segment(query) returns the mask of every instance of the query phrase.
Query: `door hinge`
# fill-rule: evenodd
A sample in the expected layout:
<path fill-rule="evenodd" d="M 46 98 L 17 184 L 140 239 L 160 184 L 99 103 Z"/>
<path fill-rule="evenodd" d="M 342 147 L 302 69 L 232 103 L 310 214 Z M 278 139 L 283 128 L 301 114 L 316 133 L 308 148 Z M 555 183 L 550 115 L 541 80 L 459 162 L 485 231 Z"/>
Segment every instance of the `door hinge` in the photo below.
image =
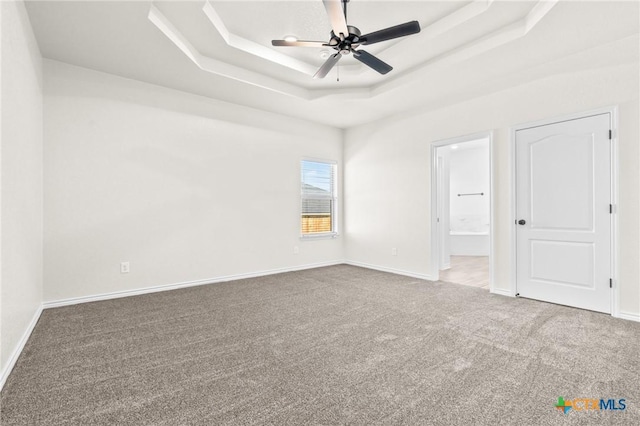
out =
<path fill-rule="evenodd" d="M 613 206 L 611 203 L 609 206 L 610 214 L 613 214 Z"/>
<path fill-rule="evenodd" d="M 612 130 L 609 130 L 609 140 L 612 140 Z"/>
<path fill-rule="evenodd" d="M 613 285 L 613 280 L 614 279 L 610 278 L 610 283 L 609 281 L 610 287 L 611 289 Z"/>

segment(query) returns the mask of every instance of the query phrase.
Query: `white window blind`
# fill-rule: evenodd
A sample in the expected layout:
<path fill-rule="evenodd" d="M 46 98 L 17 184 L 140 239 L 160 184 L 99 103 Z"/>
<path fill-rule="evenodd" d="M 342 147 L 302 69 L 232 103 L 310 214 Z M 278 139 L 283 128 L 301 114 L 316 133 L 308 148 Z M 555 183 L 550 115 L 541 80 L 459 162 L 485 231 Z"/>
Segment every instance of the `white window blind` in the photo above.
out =
<path fill-rule="evenodd" d="M 304 160 L 301 163 L 301 232 L 302 236 L 327 235 L 335 235 L 336 231 L 336 216 L 335 218 L 337 192 L 336 189 L 336 163 Z"/>

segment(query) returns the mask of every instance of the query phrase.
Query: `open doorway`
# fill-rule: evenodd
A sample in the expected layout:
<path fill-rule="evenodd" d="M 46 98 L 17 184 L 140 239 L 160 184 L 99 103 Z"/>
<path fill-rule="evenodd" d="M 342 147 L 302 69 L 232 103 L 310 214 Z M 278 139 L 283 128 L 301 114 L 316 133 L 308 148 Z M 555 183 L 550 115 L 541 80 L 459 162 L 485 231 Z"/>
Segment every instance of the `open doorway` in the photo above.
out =
<path fill-rule="evenodd" d="M 434 255 L 432 259 L 432 276 L 442 281 L 477 287 L 489 290 L 491 286 L 492 225 L 491 140 L 490 133 L 442 141 L 433 144 L 432 155 L 434 170 L 434 180 L 432 198 L 434 219 L 432 225 L 432 248 Z"/>

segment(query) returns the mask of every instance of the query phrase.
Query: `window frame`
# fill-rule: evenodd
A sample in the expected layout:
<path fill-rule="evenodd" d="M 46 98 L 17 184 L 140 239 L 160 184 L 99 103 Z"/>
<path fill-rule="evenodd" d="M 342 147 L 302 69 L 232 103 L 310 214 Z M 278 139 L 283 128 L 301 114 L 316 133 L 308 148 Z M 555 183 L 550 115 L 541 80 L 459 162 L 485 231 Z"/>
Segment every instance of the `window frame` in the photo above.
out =
<path fill-rule="evenodd" d="M 299 194 L 298 227 L 300 235 L 300 239 L 304 240 L 323 239 L 329 239 L 339 237 L 339 217 L 338 213 L 339 209 L 338 178 L 338 161 L 308 157 L 302 157 L 299 162 Z M 302 188 L 302 182 L 303 162 L 312 162 L 326 164 L 332 166 L 333 180 L 331 199 L 332 203 L 331 217 L 332 229 L 331 231 L 315 233 L 302 233 L 302 227 L 303 203 L 305 199 L 315 199 L 312 197 L 305 197 Z"/>

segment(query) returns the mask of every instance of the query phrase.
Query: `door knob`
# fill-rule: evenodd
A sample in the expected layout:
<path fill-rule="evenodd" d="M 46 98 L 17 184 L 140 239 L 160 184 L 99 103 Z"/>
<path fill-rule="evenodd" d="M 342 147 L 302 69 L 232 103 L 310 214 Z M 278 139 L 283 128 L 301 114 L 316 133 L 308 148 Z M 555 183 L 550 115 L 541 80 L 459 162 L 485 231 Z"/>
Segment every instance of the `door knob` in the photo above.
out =
<path fill-rule="evenodd" d="M 527 222 L 523 219 L 519 219 L 521 220 L 518 220 L 518 224 L 521 225 L 525 225 L 526 223 Z"/>

